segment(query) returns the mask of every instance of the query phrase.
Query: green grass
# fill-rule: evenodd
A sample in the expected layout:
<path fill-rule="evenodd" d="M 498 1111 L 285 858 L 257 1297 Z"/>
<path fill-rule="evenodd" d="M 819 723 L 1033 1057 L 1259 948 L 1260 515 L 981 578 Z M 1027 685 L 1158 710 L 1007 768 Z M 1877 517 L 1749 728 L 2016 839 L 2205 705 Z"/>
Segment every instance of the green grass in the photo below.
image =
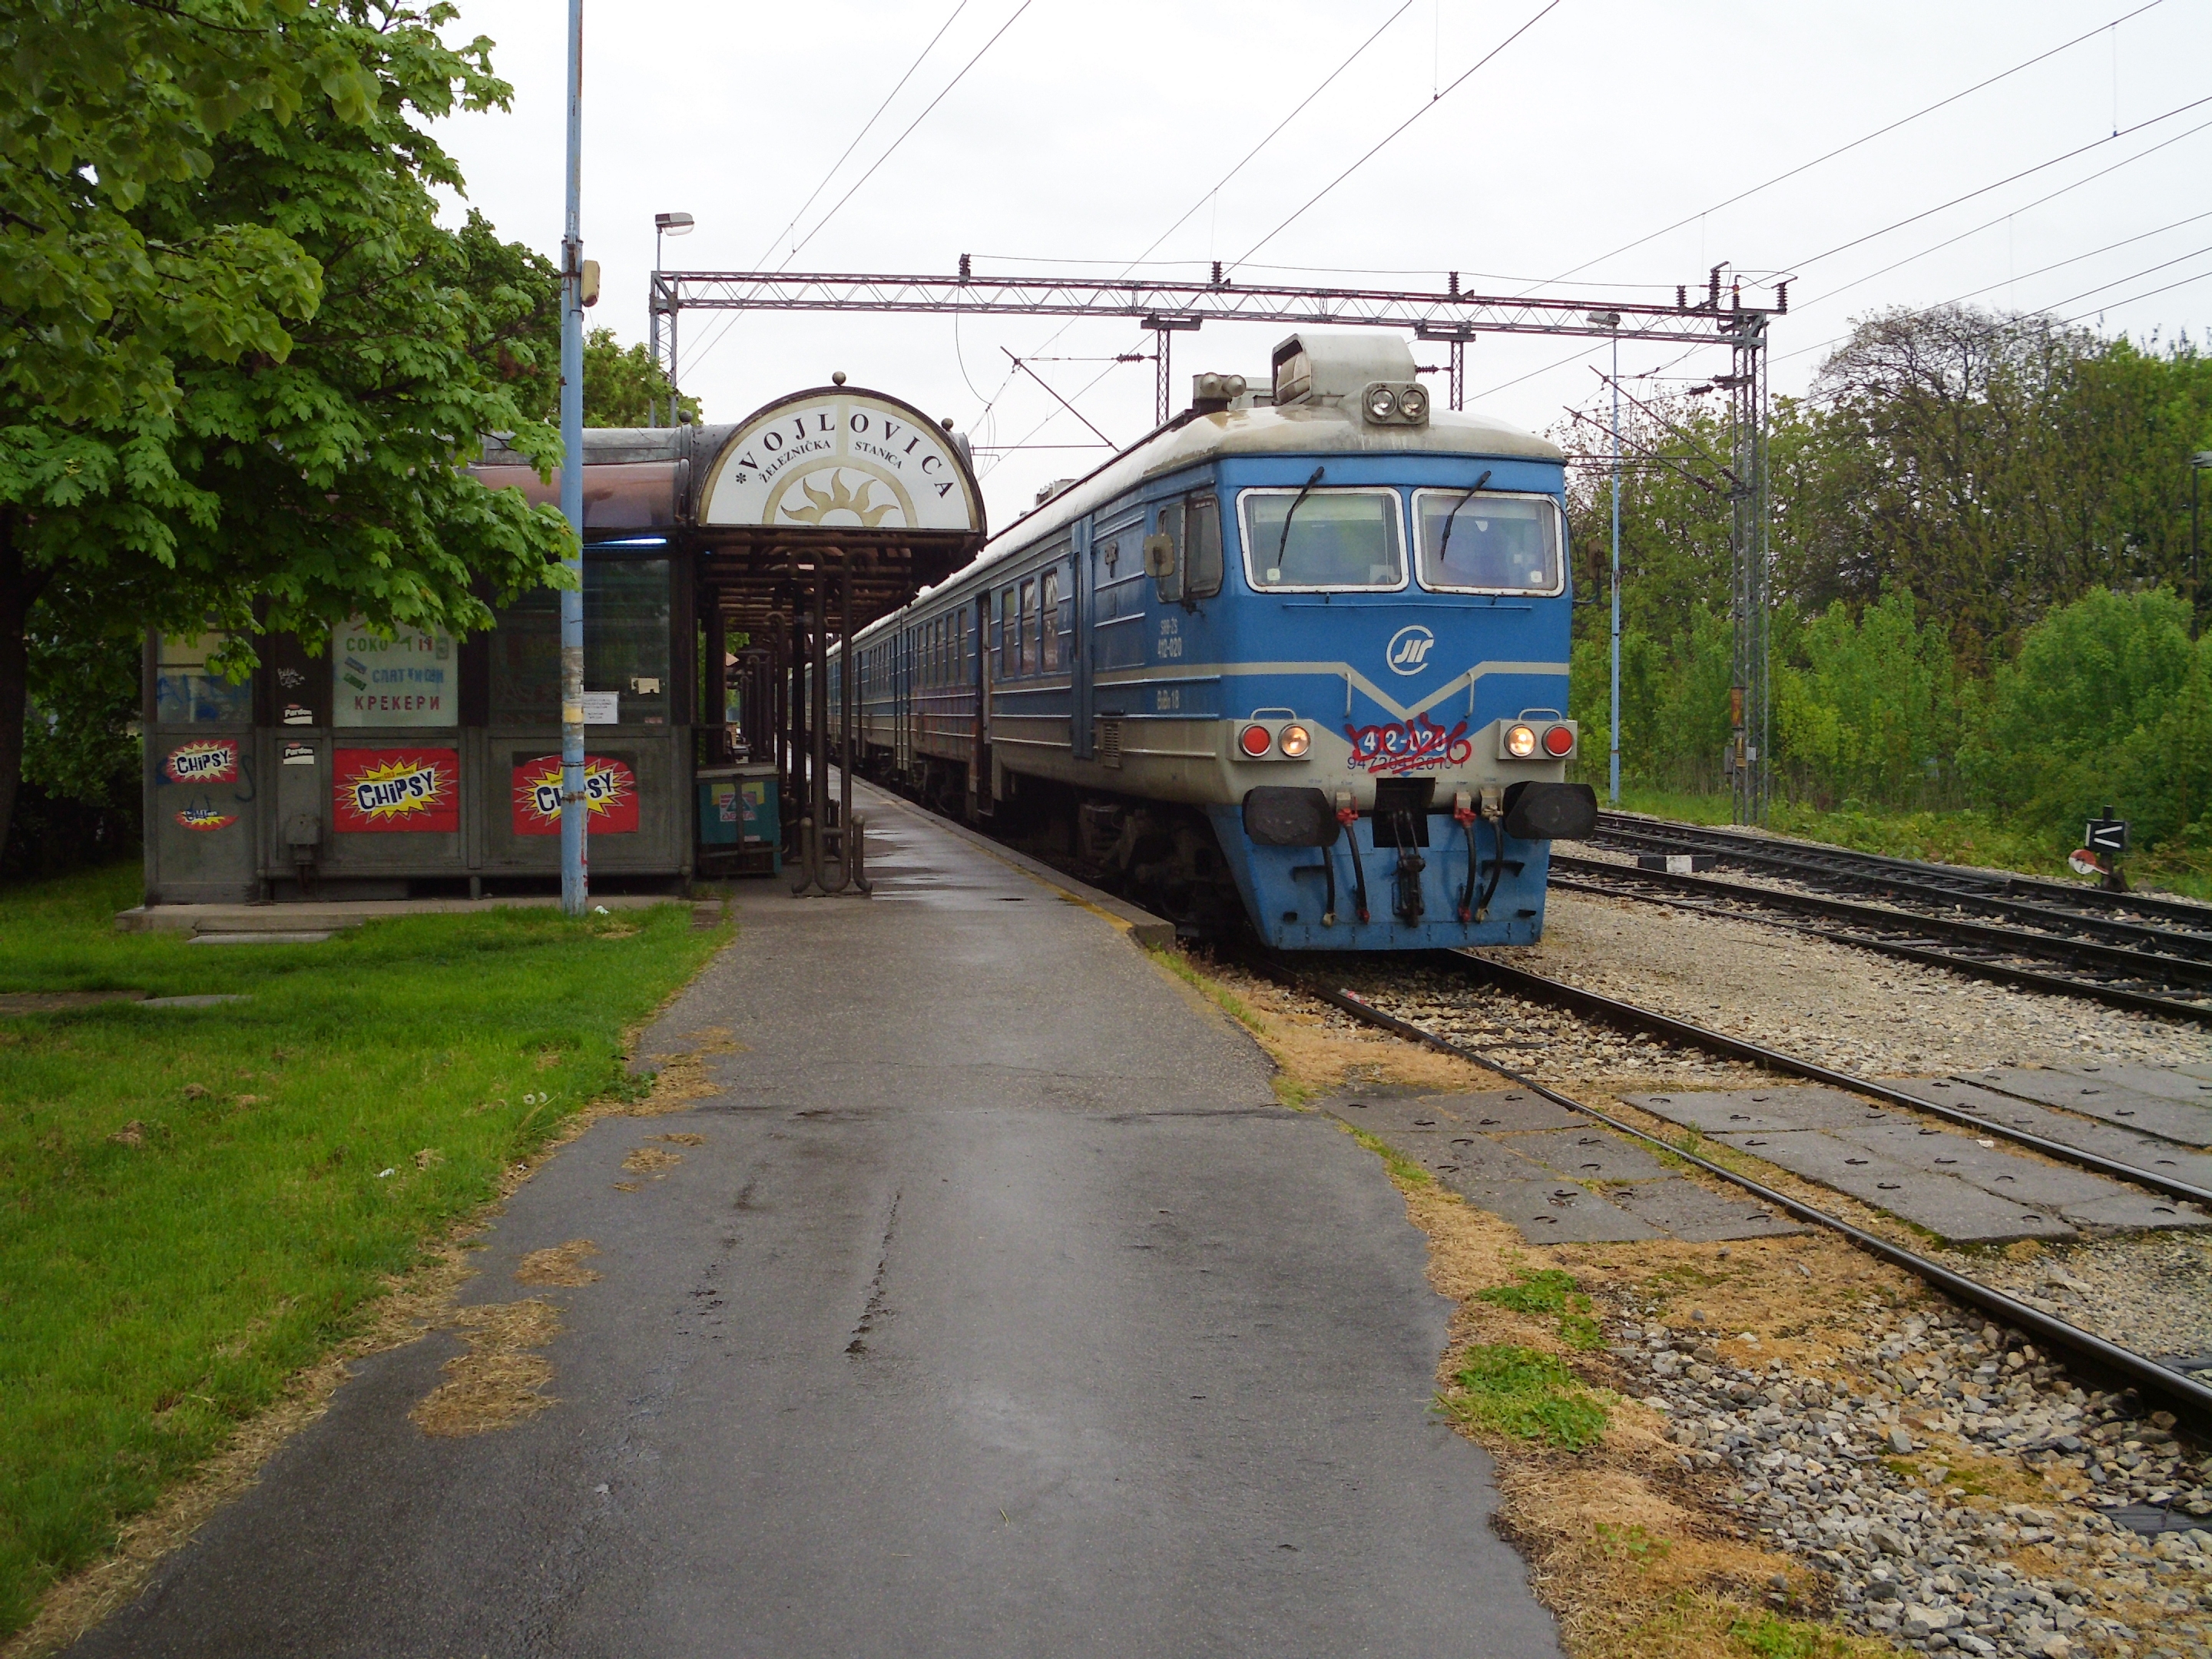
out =
<path fill-rule="evenodd" d="M 118 1528 L 279 1395 L 286 1377 L 360 1328 L 383 1281 L 421 1261 L 425 1242 L 493 1195 L 500 1172 L 585 1103 L 623 1090 L 622 1034 L 696 971 L 720 936 L 694 932 L 688 906 L 568 921 L 545 909 L 384 921 L 316 945 L 189 945 L 178 935 L 117 935 L 111 917 L 138 897 L 135 868 L 0 889 L 0 992 L 129 988 L 164 994 L 238 993 L 251 1000 L 203 1009 L 147 1009 L 120 1002 L 66 1014 L 0 1018 L 0 1635 L 21 1626 L 46 1584 L 109 1548 Z"/>
<path fill-rule="evenodd" d="M 1609 1419 L 1605 1407 L 1583 1388 L 1562 1360 L 1522 1346 L 1495 1345 L 1469 1348 L 1454 1377 L 1462 1395 L 1446 1401 L 1448 1408 L 1466 1419 L 1518 1438 L 1534 1440 L 1567 1450 L 1580 1450 L 1600 1438 Z"/>
<path fill-rule="evenodd" d="M 1773 805 L 1767 827 L 1781 834 L 1876 854 L 2009 871 L 2069 881 L 2080 881 L 2064 861 L 2077 842 L 2045 827 L 2013 825 L 1976 810 L 1914 811 L 1858 808 L 1828 811 L 1784 800 Z M 1730 797 L 1624 787 L 1622 809 L 1697 823 L 1728 824 L 1731 815 Z M 2131 882 L 2142 888 L 2212 900 L 2212 873 L 2193 867 L 2185 854 L 2172 859 L 2137 855 L 2123 861 Z"/>
<path fill-rule="evenodd" d="M 1577 1291 L 1573 1275 L 1561 1269 L 1519 1270 L 1515 1285 L 1490 1287 L 1476 1292 L 1474 1298 L 1528 1315 L 1557 1315 L 1557 1334 L 1572 1348 L 1591 1352 L 1606 1345 L 1601 1328 L 1591 1314 L 1592 1300 Z"/>

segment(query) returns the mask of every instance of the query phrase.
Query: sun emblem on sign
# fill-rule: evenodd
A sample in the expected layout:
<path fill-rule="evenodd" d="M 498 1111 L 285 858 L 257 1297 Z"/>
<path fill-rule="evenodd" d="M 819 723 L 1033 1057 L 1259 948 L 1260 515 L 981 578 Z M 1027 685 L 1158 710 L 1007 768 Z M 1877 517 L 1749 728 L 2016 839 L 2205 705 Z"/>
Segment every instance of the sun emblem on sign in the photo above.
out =
<path fill-rule="evenodd" d="M 826 524 L 831 514 L 852 513 L 864 527 L 876 528 L 885 515 L 896 509 L 896 501 L 870 505 L 875 480 L 862 477 L 857 492 L 848 489 L 842 469 L 831 471 L 830 491 L 818 490 L 809 478 L 799 480 L 811 505 L 805 507 L 784 507 L 784 513 L 793 520 L 819 526 Z"/>

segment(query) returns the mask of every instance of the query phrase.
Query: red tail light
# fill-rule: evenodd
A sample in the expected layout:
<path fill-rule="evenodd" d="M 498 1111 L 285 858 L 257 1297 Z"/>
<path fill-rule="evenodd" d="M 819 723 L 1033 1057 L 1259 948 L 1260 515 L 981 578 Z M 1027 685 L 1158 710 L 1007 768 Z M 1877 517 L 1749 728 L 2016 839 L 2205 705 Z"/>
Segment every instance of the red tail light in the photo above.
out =
<path fill-rule="evenodd" d="M 1564 757 L 1573 751 L 1576 743 L 1576 732 L 1573 727 L 1565 725 L 1553 725 L 1546 731 L 1542 738 L 1542 745 L 1547 754 L 1554 757 Z"/>
<path fill-rule="evenodd" d="M 1241 732 L 1238 740 L 1239 746 L 1247 756 L 1255 758 L 1261 757 L 1268 753 L 1273 744 L 1273 737 L 1267 727 L 1253 723 Z"/>

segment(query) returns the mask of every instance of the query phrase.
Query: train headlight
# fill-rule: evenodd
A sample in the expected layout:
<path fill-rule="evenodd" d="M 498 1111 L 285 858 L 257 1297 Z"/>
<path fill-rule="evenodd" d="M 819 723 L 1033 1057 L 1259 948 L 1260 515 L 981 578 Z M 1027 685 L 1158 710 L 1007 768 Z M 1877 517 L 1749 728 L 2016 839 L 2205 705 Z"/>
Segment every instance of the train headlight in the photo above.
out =
<path fill-rule="evenodd" d="M 1553 725 L 1543 733 L 1542 744 L 1546 753 L 1555 758 L 1562 758 L 1571 753 L 1576 744 L 1576 733 L 1573 727 L 1565 725 Z"/>
<path fill-rule="evenodd" d="M 1253 723 L 1243 729 L 1238 738 L 1239 747 L 1246 756 L 1255 759 L 1263 757 L 1268 753 L 1273 744 L 1273 735 L 1266 726 Z"/>
<path fill-rule="evenodd" d="M 1525 724 L 1516 724 L 1508 728 L 1504 736 L 1504 748 L 1510 757 L 1519 759 L 1531 758 L 1537 752 L 1538 738 L 1534 728 Z"/>
<path fill-rule="evenodd" d="M 1399 397 L 1389 386 L 1376 385 L 1370 387 L 1365 398 L 1365 410 L 1370 418 L 1376 422 L 1390 421 L 1399 411 Z"/>
<path fill-rule="evenodd" d="M 1425 391 L 1418 386 L 1407 386 L 1400 394 L 1398 399 L 1399 412 L 1403 419 L 1409 422 L 1419 423 L 1426 417 L 1428 398 Z"/>
<path fill-rule="evenodd" d="M 1288 758 L 1296 759 L 1304 757 L 1310 748 L 1311 734 L 1308 728 L 1300 724 L 1291 724 L 1283 728 L 1279 738 L 1280 752 Z"/>

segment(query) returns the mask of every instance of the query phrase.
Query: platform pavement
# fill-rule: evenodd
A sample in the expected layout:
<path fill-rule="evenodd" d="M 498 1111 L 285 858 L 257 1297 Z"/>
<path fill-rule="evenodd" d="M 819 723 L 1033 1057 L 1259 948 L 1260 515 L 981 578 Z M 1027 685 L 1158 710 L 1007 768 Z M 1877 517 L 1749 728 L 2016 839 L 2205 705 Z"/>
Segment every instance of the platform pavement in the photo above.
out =
<path fill-rule="evenodd" d="M 599 1282 L 544 1293 L 562 1308 L 551 1409 L 517 1426 L 461 1439 L 428 1439 L 407 1419 L 459 1345 L 442 1334 L 361 1364 L 331 1408 L 161 1571 L 141 1599 L 76 1646 L 79 1656 L 1442 1656 L 1555 1659 L 1558 1638 L 1518 1557 L 1493 1534 L 1491 1466 L 1430 1409 L 1448 1308 L 1425 1280 L 1425 1247 L 1376 1161 L 1326 1118 L 1278 1107 L 1250 1041 L 1160 971 L 1097 912 L 928 819 L 871 800 L 876 897 L 795 900 L 768 883 L 741 890 L 738 935 L 644 1039 L 645 1053 L 696 1050 L 714 1092 L 674 1116 L 603 1120 L 512 1197 L 463 1299 L 488 1304 L 529 1294 L 511 1276 L 525 1253 L 588 1237 Z M 666 1133 L 704 1137 L 659 1179 L 624 1176 L 625 1154 Z"/>

